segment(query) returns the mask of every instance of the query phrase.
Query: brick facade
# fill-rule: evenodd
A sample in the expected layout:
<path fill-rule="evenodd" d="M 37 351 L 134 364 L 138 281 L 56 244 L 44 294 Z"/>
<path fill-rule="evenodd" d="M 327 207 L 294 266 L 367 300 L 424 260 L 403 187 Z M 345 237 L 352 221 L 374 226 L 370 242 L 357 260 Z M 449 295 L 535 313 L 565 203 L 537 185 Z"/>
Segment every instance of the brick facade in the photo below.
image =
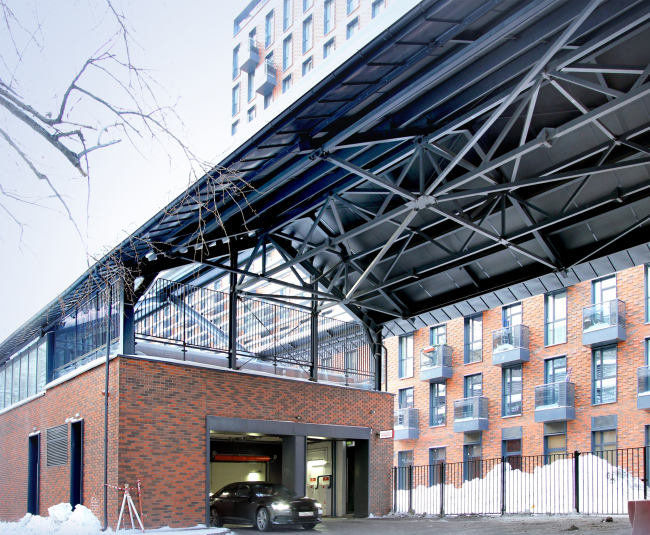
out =
<path fill-rule="evenodd" d="M 371 427 L 370 513 L 385 514 L 390 508 L 390 472 L 392 443 L 378 438 L 378 431 L 392 428 L 392 395 L 388 394 L 203 367 L 166 363 L 134 357 L 117 357 L 111 363 L 111 396 L 109 462 L 109 484 L 134 484 L 138 476 L 144 483 L 143 505 L 147 527 L 182 527 L 205 523 L 206 419 L 208 415 L 270 420 L 293 421 L 300 415 L 300 422 L 338 425 Z M 46 515 L 48 506 L 69 501 L 69 466 L 46 468 L 45 428 L 62 424 L 77 413 L 84 419 L 84 502 L 101 520 L 103 508 L 103 396 L 104 366 L 100 365 L 47 390 L 43 395 L 0 415 L 0 488 L 5 489 L 0 495 L 0 521 L 15 521 L 25 514 L 27 507 L 27 438 L 35 426 L 42 433 L 41 458 L 40 513 Z M 122 498 L 112 489 L 109 493 L 109 523 L 114 525 Z"/>
<path fill-rule="evenodd" d="M 645 426 L 650 424 L 650 413 L 637 409 L 637 368 L 645 364 L 645 339 L 650 336 L 650 325 L 645 322 L 646 313 L 644 301 L 645 266 L 637 266 L 617 273 L 617 298 L 625 302 L 627 311 L 627 341 L 617 344 L 617 402 L 598 405 L 592 404 L 592 350 L 582 345 L 582 308 L 591 304 L 591 280 L 567 288 L 567 343 L 544 346 L 544 294 L 523 299 L 523 324 L 530 328 L 530 361 L 523 364 L 523 410 L 520 416 L 502 417 L 502 368 L 492 364 L 492 331 L 502 328 L 502 307 L 494 308 L 483 312 L 483 358 L 481 362 L 464 365 L 464 318 L 451 319 L 447 324 L 447 344 L 453 348 L 453 378 L 447 381 L 446 425 L 429 427 L 429 382 L 419 380 L 420 351 L 429 345 L 429 327 L 414 331 L 414 376 L 409 378 L 398 379 L 398 337 L 388 338 L 385 343 L 388 349 L 388 390 L 394 392 L 409 387 L 414 387 L 414 407 L 419 409 L 419 439 L 394 441 L 394 452 L 413 450 L 414 465 L 429 465 L 429 448 L 446 447 L 447 462 L 462 462 L 464 433 L 453 432 L 453 401 L 464 397 L 463 376 L 477 373 L 483 373 L 483 395 L 489 399 L 489 430 L 482 433 L 482 459 L 502 456 L 502 429 L 522 425 L 522 455 L 544 455 L 543 424 L 535 422 L 534 387 L 544 383 L 544 360 L 550 357 L 567 356 L 567 368 L 572 368 L 571 382 L 575 383 L 576 419 L 567 421 L 567 451 L 591 451 L 592 416 L 617 415 L 617 448 L 639 447 L 645 445 Z"/>

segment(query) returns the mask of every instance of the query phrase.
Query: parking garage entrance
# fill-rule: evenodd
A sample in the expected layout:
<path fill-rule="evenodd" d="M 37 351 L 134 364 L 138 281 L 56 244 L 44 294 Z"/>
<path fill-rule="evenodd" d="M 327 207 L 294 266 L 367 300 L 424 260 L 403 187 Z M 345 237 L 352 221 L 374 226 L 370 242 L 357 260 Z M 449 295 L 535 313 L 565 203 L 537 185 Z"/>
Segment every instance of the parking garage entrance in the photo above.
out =
<path fill-rule="evenodd" d="M 350 514 L 360 517 L 368 516 L 369 509 L 369 450 L 370 428 L 297 423 L 281 421 L 253 420 L 230 418 L 208 417 L 207 442 L 207 477 L 208 497 L 229 483 L 264 481 L 282 484 L 299 495 L 314 498 L 322 504 L 324 516 L 339 516 Z M 209 515 L 209 503 L 205 505 Z"/>

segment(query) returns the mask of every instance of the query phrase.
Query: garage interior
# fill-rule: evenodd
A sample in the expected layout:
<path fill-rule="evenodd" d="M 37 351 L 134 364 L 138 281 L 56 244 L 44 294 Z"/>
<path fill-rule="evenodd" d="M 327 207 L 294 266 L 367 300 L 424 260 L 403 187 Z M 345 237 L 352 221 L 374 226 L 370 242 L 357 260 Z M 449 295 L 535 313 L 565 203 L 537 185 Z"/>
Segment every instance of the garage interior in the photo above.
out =
<path fill-rule="evenodd" d="M 355 514 L 355 475 L 362 467 L 363 461 L 360 456 L 358 464 L 356 453 L 358 440 L 336 439 L 313 436 L 305 436 L 303 452 L 295 451 L 295 436 L 286 436 L 257 433 L 241 433 L 210 431 L 210 449 L 209 453 L 210 495 L 215 493 L 224 486 L 234 482 L 249 481 L 265 481 L 284 484 L 299 495 L 307 496 L 320 502 L 323 507 L 323 515 L 332 517 Z M 291 484 L 301 475 L 293 472 L 302 472 L 302 486 Z M 302 464 L 302 470 L 293 470 L 296 460 Z"/>

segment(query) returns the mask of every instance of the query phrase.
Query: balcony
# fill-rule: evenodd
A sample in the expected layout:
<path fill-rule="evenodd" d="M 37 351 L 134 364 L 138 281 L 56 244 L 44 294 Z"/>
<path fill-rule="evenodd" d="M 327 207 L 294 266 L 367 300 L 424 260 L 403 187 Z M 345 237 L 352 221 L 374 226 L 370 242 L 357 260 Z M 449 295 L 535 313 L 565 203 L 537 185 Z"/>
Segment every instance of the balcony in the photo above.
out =
<path fill-rule="evenodd" d="M 471 397 L 454 401 L 454 432 L 465 432 L 486 431 L 489 429 L 488 418 L 488 399 L 485 397 Z"/>
<path fill-rule="evenodd" d="M 394 411 L 394 440 L 400 440 L 419 439 L 419 409 L 407 408 L 405 409 L 399 409 Z"/>
<path fill-rule="evenodd" d="M 240 67 L 242 71 L 249 74 L 254 72 L 260 60 L 259 49 L 258 44 L 254 38 L 249 38 L 248 45 L 244 49 L 242 53 L 242 62 Z"/>
<path fill-rule="evenodd" d="M 529 328 L 525 325 L 517 325 L 496 330 L 492 334 L 492 365 L 504 366 L 526 362 L 528 362 L 530 357 L 529 348 Z"/>
<path fill-rule="evenodd" d="M 582 334 L 583 345 L 590 347 L 594 347 L 622 342 L 626 341 L 626 315 L 625 304 L 622 300 L 615 299 L 613 300 L 588 306 L 583 308 L 583 336 Z"/>
<path fill-rule="evenodd" d="M 568 382 L 556 382 L 535 387 L 535 422 L 559 422 L 575 419 L 575 387 L 574 383 Z"/>
<path fill-rule="evenodd" d="M 276 74 L 276 69 L 274 63 L 271 59 L 267 59 L 256 69 L 255 82 L 255 90 L 256 92 L 265 96 L 272 93 L 277 83 Z"/>
<path fill-rule="evenodd" d="M 637 396 L 637 408 L 640 409 L 650 410 L 650 366 L 638 367 L 637 374 L 638 381 Z"/>
<path fill-rule="evenodd" d="M 452 347 L 445 345 L 435 345 L 422 350 L 420 354 L 420 380 L 434 383 L 443 382 L 452 377 Z"/>

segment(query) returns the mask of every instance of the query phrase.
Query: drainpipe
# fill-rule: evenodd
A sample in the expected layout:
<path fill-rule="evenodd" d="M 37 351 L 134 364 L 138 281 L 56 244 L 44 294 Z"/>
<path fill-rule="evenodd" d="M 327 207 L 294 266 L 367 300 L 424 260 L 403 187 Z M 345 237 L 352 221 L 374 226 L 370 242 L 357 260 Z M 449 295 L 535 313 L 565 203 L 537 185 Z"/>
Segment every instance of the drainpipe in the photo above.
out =
<path fill-rule="evenodd" d="M 105 370 L 104 413 L 104 484 L 103 494 L 104 508 L 103 514 L 104 518 L 104 523 L 102 531 L 108 530 L 107 503 L 108 450 L 108 424 L 109 394 L 109 366 L 111 338 L 112 302 L 112 287 L 109 283 L 108 294 L 108 300 L 107 339 Z"/>

